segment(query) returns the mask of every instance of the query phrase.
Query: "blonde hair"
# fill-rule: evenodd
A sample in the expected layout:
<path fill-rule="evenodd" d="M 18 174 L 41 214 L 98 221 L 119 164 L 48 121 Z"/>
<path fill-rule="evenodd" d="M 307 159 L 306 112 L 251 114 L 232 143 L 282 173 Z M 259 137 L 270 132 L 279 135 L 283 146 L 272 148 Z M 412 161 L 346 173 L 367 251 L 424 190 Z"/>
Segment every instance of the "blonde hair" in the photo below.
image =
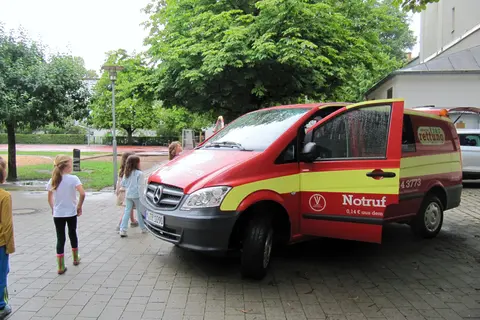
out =
<path fill-rule="evenodd" d="M 6 173 L 6 165 L 7 165 L 5 160 L 1 157 L 0 158 L 0 183 L 4 183 L 6 178 L 7 177 L 3 174 Z"/>
<path fill-rule="evenodd" d="M 181 145 L 179 141 L 175 141 L 170 144 L 168 150 L 169 148 L 169 160 L 172 160 L 176 155 L 176 150 L 178 146 L 182 146 Z"/>
<path fill-rule="evenodd" d="M 62 180 L 62 174 L 65 169 L 68 165 L 72 158 L 68 156 L 64 155 L 57 155 L 54 161 L 54 168 L 52 174 L 52 180 L 51 185 L 53 190 L 57 189 Z"/>

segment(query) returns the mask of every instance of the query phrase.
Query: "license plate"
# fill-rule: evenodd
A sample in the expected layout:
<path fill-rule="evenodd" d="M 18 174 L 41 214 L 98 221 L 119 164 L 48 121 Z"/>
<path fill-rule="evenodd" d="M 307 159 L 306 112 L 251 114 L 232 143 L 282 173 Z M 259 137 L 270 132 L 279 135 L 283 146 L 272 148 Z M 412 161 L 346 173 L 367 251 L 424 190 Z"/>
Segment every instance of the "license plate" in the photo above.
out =
<path fill-rule="evenodd" d="M 155 214 L 151 212 L 147 212 L 147 217 L 146 217 L 148 221 L 158 225 L 161 227 L 165 226 L 164 225 L 164 216 L 159 214 Z"/>

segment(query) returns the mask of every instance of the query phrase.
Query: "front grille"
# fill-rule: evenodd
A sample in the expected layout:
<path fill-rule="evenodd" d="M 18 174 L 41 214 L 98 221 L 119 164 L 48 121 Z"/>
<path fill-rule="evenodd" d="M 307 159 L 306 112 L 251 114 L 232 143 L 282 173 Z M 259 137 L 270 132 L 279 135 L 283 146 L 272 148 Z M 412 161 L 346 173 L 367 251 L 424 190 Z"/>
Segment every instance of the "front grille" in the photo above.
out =
<path fill-rule="evenodd" d="M 182 200 L 184 194 L 182 189 L 175 187 L 162 184 L 154 183 L 150 183 L 147 187 L 146 197 L 148 202 L 154 206 L 160 209 L 165 210 L 174 210 Z"/>

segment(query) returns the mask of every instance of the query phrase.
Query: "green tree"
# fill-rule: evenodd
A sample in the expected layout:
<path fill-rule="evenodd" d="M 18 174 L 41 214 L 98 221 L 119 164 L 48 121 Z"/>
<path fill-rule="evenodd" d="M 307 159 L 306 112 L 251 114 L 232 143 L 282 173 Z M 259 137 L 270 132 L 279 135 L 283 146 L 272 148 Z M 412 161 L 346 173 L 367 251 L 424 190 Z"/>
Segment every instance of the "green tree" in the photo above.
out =
<path fill-rule="evenodd" d="M 26 127 L 34 129 L 50 123 L 62 125 L 67 117 L 80 118 L 86 115 L 89 95 L 87 88 L 83 85 L 82 78 L 86 72 L 81 59 L 67 55 L 56 54 L 48 58 L 41 46 L 31 40 L 21 31 L 15 34 L 11 31 L 8 35 L 4 30 L 3 25 L 0 25 L 0 119 L 5 125 L 8 136 L 8 180 L 17 180 L 16 159 L 16 145 L 15 134 L 17 127 Z"/>
<path fill-rule="evenodd" d="M 87 70 L 86 73 L 85 78 L 91 79 L 95 79 L 98 78 L 98 75 L 96 71 L 91 69 L 89 70 Z"/>
<path fill-rule="evenodd" d="M 405 11 L 420 12 L 426 8 L 427 4 L 432 3 L 436 3 L 440 1 L 438 0 L 394 0 L 394 4 L 401 6 Z"/>
<path fill-rule="evenodd" d="M 155 86 L 158 99 L 163 101 L 166 107 L 177 105 L 183 106 L 194 112 L 213 109 L 230 118 L 246 112 L 270 105 L 303 101 L 306 97 L 316 100 L 348 100 L 358 98 L 360 90 L 366 85 L 355 82 L 359 76 L 375 80 L 402 64 L 405 59 L 404 50 L 412 46 L 415 41 L 406 22 L 406 15 L 389 1 L 371 0 L 338 1 L 334 0 L 278 0 L 245 1 L 181 0 L 157 0 L 145 9 L 150 18 L 146 25 L 151 30 L 146 42 L 150 46 L 149 53 L 158 66 Z"/>
<path fill-rule="evenodd" d="M 108 53 L 107 63 L 123 66 L 124 70 L 118 72 L 115 85 L 116 119 L 116 125 L 125 131 L 130 145 L 132 142 L 133 133 L 138 129 L 150 129 L 155 127 L 158 123 L 154 106 L 150 99 L 152 95 L 151 76 L 151 69 L 147 65 L 145 59 L 142 54 L 129 56 L 125 50 L 122 49 Z M 104 72 L 94 88 L 94 92 L 91 107 L 91 116 L 89 120 L 95 127 L 99 128 L 108 129 L 112 127 L 112 101 L 111 84 L 108 72 Z"/>
<path fill-rule="evenodd" d="M 192 113 L 186 108 L 174 106 L 170 108 L 162 108 L 160 105 L 156 108 L 157 112 L 157 116 L 159 120 L 159 128 L 158 133 L 161 135 L 166 135 L 172 137 L 181 135 L 182 129 L 192 129 L 196 131 L 200 131 L 213 125 L 215 121 L 215 118 L 212 111 L 201 113 Z"/>

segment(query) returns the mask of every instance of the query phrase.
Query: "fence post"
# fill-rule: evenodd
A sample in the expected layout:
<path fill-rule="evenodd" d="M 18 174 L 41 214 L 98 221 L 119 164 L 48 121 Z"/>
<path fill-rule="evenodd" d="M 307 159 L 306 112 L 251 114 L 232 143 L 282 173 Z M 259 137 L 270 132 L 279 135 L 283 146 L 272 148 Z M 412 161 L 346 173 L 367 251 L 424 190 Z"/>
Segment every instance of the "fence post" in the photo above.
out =
<path fill-rule="evenodd" d="M 78 172 L 80 172 L 81 171 L 80 166 L 80 150 L 78 149 L 73 149 L 73 171 Z"/>

